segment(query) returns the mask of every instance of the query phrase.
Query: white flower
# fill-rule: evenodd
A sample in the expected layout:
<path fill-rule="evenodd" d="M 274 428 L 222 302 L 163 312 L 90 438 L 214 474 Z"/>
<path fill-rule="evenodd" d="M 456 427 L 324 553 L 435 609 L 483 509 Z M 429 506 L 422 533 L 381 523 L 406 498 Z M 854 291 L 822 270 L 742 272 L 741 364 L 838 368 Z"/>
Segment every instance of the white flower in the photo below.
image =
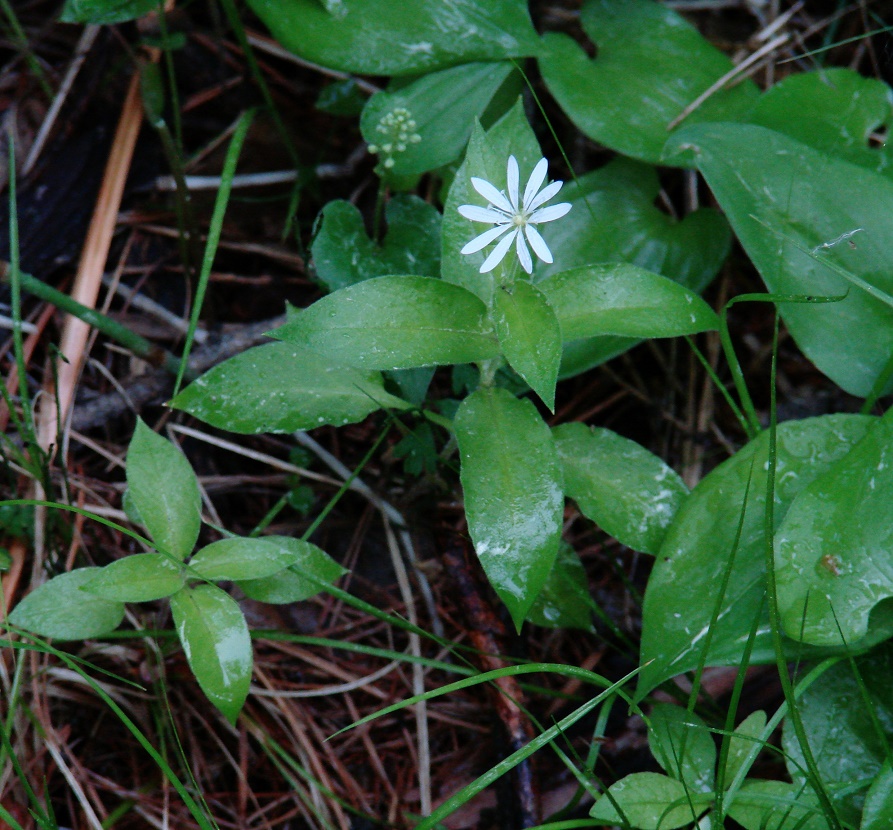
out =
<path fill-rule="evenodd" d="M 495 226 L 471 240 L 460 250 L 463 255 L 478 252 L 492 242 L 502 237 L 480 268 L 480 273 L 490 272 L 503 259 L 514 241 L 521 266 L 528 274 L 532 273 L 533 262 L 527 247 L 527 242 L 540 260 L 547 263 L 553 263 L 552 253 L 534 225 L 562 218 L 571 208 L 570 202 L 543 207 L 562 187 L 563 181 L 552 182 L 540 191 L 546 176 L 548 161 L 543 157 L 536 165 L 527 183 L 523 196 L 519 202 L 519 168 L 515 156 L 509 156 L 507 168 L 507 194 L 483 179 L 472 177 L 471 182 L 475 190 L 490 203 L 486 208 L 464 204 L 457 209 L 462 216 L 472 221 L 489 223 Z"/>

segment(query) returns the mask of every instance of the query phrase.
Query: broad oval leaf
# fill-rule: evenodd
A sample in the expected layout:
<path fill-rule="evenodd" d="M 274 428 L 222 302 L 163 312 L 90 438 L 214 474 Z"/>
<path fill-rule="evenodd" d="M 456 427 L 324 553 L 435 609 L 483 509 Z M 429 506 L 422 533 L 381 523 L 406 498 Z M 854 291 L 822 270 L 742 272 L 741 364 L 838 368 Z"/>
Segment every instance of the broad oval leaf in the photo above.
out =
<path fill-rule="evenodd" d="M 594 61 L 569 35 L 546 34 L 539 59 L 540 69 L 549 91 L 579 129 L 594 140 L 625 155 L 654 163 L 659 162 L 670 124 L 733 67 L 730 60 L 710 44 L 676 12 L 651 0 L 589 0 L 580 12 L 582 26 L 599 51 Z M 737 121 L 746 115 L 760 94 L 755 84 L 748 79 L 713 93 L 684 119 L 685 124 L 707 121 Z"/>
<path fill-rule="evenodd" d="M 15 607 L 9 617 L 9 623 L 42 636 L 62 640 L 77 640 L 103 636 L 116 629 L 124 618 L 124 603 L 99 598 L 81 589 L 99 574 L 100 568 L 89 567 L 77 569 L 57 576 L 33 590 Z"/>
<path fill-rule="evenodd" d="M 769 434 L 765 432 L 707 475 L 685 500 L 667 532 L 650 576 L 643 605 L 643 626 L 639 691 L 642 695 L 666 679 L 697 667 L 703 658 L 707 666 L 740 664 L 751 629 L 757 628 L 751 662 L 773 662 L 775 655 L 766 607 L 765 505 Z M 835 415 L 783 423 L 778 426 L 774 518 L 777 528 L 796 496 L 849 451 L 878 419 L 867 416 Z M 784 638 L 785 654 L 811 656 L 828 653 Z M 889 618 L 868 637 L 874 642 L 889 636 Z M 722 596 L 720 591 L 728 575 L 728 583 Z M 705 592 L 704 585 L 716 586 Z"/>
<path fill-rule="evenodd" d="M 763 746 L 764 742 L 762 734 L 767 724 L 767 718 L 765 710 L 756 710 L 746 717 L 735 729 L 728 742 L 728 750 L 723 781 L 730 782 L 738 774 L 748 761 L 748 759 L 756 745 Z"/>
<path fill-rule="evenodd" d="M 653 756 L 668 775 L 684 784 L 687 792 L 708 793 L 713 791 L 716 760 L 716 747 L 711 733 L 704 722 L 699 716 L 683 707 L 676 705 L 658 703 L 653 708 L 648 720 L 649 732 L 649 746 Z"/>
<path fill-rule="evenodd" d="M 893 824 L 893 765 L 888 758 L 884 763 L 880 771 L 873 781 L 866 795 L 860 830 L 888 830 Z"/>
<path fill-rule="evenodd" d="M 564 471 L 565 495 L 575 501 L 583 514 L 595 522 L 607 533 L 634 550 L 656 554 L 669 526 L 689 491 L 678 475 L 659 458 L 637 443 L 604 428 L 588 427 L 580 422 L 553 427 L 553 434 Z"/>
<path fill-rule="evenodd" d="M 250 0 L 249 5 L 284 46 L 304 58 L 327 67 L 357 74 L 380 75 L 420 74 L 459 63 L 534 55 L 539 47 L 524 0 L 489 0 L 485 4 L 472 0 L 403 0 L 399 3 L 383 0 Z"/>
<path fill-rule="evenodd" d="M 779 133 L 752 125 L 710 124 L 689 128 L 670 139 L 666 153 L 694 150 L 697 165 L 732 224 L 745 249 L 772 293 L 814 296 L 846 297 L 836 303 L 781 303 L 780 312 L 799 347 L 818 368 L 851 395 L 867 396 L 893 353 L 893 261 L 893 179 L 824 154 Z"/>
<path fill-rule="evenodd" d="M 331 584 L 347 572 L 342 566 L 317 546 L 303 540 L 279 536 L 264 537 L 265 541 L 277 544 L 296 557 L 294 564 L 287 569 L 269 577 L 238 581 L 238 585 L 249 598 L 266 603 L 283 604 L 302 601 L 319 593 L 323 588 L 320 583 Z"/>
<path fill-rule="evenodd" d="M 389 159 L 394 163 L 382 171 L 388 175 L 405 175 L 420 174 L 448 164 L 459 158 L 469 138 L 476 119 L 483 116 L 494 96 L 513 71 L 513 65 L 507 61 L 502 62 L 470 63 L 423 75 L 407 85 L 373 95 L 364 108 L 360 123 L 360 129 L 367 143 L 378 148 L 381 163 Z M 390 125 L 395 112 L 404 117 L 406 140 L 401 142 L 395 128 Z M 409 120 L 415 123 L 411 128 L 405 125 Z"/>
<path fill-rule="evenodd" d="M 94 25 L 110 25 L 134 20 L 158 9 L 157 0 L 66 0 L 58 20 L 63 23 L 84 23 Z"/>
<path fill-rule="evenodd" d="M 628 775 L 610 786 L 608 792 L 600 797 L 590 811 L 591 817 L 605 824 L 631 826 L 640 830 L 671 830 L 693 823 L 709 804 L 709 797 L 687 791 L 682 782 L 654 772 L 641 772 Z"/>
<path fill-rule="evenodd" d="M 829 830 L 830 826 L 811 788 L 785 782 L 753 779 L 745 782 L 728 805 L 728 815 L 747 830 Z"/>
<path fill-rule="evenodd" d="M 252 645 L 246 621 L 237 603 L 221 589 L 207 583 L 193 588 L 185 588 L 172 597 L 171 606 L 175 627 L 191 669 L 205 695 L 230 723 L 234 723 L 248 694 L 252 670 Z"/>
<path fill-rule="evenodd" d="M 889 414 L 876 424 L 854 448 L 796 497 L 776 535 L 775 553 L 778 605 L 785 632 L 792 638 L 814 645 L 834 645 L 858 640 L 867 633 L 871 611 L 880 602 L 893 596 L 893 527 L 890 518 L 890 507 L 893 503 L 893 417 Z"/>
<path fill-rule="evenodd" d="M 100 569 L 94 577 L 83 586 L 85 591 L 108 600 L 120 602 L 145 602 L 165 598 L 177 592 L 183 586 L 185 575 L 182 566 L 166 555 L 157 553 L 131 554 Z"/>
<path fill-rule="evenodd" d="M 265 538 L 233 537 L 219 540 L 199 550 L 189 562 L 190 574 L 212 581 L 229 580 L 245 580 L 258 579 L 274 575 L 293 564 L 299 559 L 300 553 L 286 548 L 279 544 Z"/>
<path fill-rule="evenodd" d="M 319 352 L 344 364 L 364 369 L 400 369 L 431 365 L 467 363 L 490 359 L 498 355 L 498 345 L 484 305 L 475 295 L 458 286 L 436 279 L 414 276 L 384 276 L 359 283 L 322 298 L 274 332 L 273 336 L 293 344 Z"/>
<path fill-rule="evenodd" d="M 127 452 L 126 469 L 129 497 L 154 542 L 165 552 L 183 560 L 191 553 L 199 534 L 201 522 L 201 499 L 195 474 L 183 453 L 170 442 L 153 432 L 139 417 Z"/>
<path fill-rule="evenodd" d="M 879 147 L 870 146 L 872 134 L 889 128 L 893 123 L 893 95 L 889 86 L 880 80 L 865 77 L 851 69 L 831 67 L 811 72 L 792 73 L 763 94 L 748 117 L 748 122 L 785 134 L 821 152 L 836 156 L 888 176 L 893 175 L 893 147 L 888 141 Z"/>
<path fill-rule="evenodd" d="M 485 206 L 484 201 L 471 184 L 471 177 L 480 178 L 492 184 L 501 191 L 507 187 L 507 167 L 509 156 L 514 155 L 519 165 L 520 181 L 525 183 L 542 155 L 537 141 L 525 115 L 523 104 L 520 97 L 511 110 L 486 132 L 479 124 L 475 125 L 464 160 L 453 179 L 444 208 L 441 257 L 442 276 L 445 281 L 462 286 L 482 299 L 489 308 L 493 306 L 497 275 L 513 268 L 514 251 L 510 252 L 494 271 L 482 274 L 479 270 L 493 246 L 467 256 L 460 253 L 465 244 L 491 226 L 466 219 L 458 213 L 458 207 L 467 204 Z M 534 263 L 535 273 L 543 263 Z"/>
<path fill-rule="evenodd" d="M 317 353 L 290 343 L 277 342 L 251 348 L 211 369 L 191 384 L 171 401 L 171 407 L 183 410 L 212 425 L 233 432 L 250 434 L 265 432 L 279 433 L 318 427 L 325 424 L 341 425 L 357 422 L 379 408 L 404 409 L 409 404 L 385 392 L 380 374 L 347 367 Z"/>
<path fill-rule="evenodd" d="M 599 265 L 582 266 L 558 273 L 538 285 L 553 309 L 561 325 L 562 336 L 568 340 L 604 335 L 621 335 L 631 337 L 671 337 L 718 329 L 718 316 L 698 295 L 670 279 L 627 263 L 608 263 Z"/>
<path fill-rule="evenodd" d="M 550 410 L 554 413 L 555 391 L 562 350 L 561 330 L 558 321 L 547 300 L 537 288 L 525 281 L 517 281 L 512 286 L 498 289 L 495 296 L 494 311 L 495 324 L 501 350 L 509 364 L 539 396 Z"/>
<path fill-rule="evenodd" d="M 561 472 L 551 433 L 530 401 L 517 399 L 504 389 L 484 388 L 471 394 L 461 405 L 455 418 L 455 430 L 461 458 L 461 479 L 470 534 L 487 577 L 509 610 L 515 625 L 519 629 L 550 573 L 559 545 L 563 508 Z"/>
<path fill-rule="evenodd" d="M 866 791 L 889 759 L 889 748 L 893 741 L 893 705 L 890 694 L 890 678 L 893 674 L 893 645 L 886 643 L 851 661 L 844 660 L 828 669 L 798 699 L 798 710 L 821 780 L 828 790 L 843 822 L 857 827 Z M 804 772 L 807 768 L 802 746 L 788 717 L 782 731 L 782 747 L 789 774 L 796 786 L 808 786 Z"/>
<path fill-rule="evenodd" d="M 380 246 L 368 237 L 360 211 L 352 203 L 342 200 L 334 200 L 325 205 L 318 219 L 320 225 L 311 244 L 311 250 L 316 277 L 331 292 L 371 278 L 393 274 L 411 274 L 434 277 L 439 276 L 441 215 L 434 207 L 413 195 L 399 194 L 388 201 L 385 210 L 387 233 Z"/>

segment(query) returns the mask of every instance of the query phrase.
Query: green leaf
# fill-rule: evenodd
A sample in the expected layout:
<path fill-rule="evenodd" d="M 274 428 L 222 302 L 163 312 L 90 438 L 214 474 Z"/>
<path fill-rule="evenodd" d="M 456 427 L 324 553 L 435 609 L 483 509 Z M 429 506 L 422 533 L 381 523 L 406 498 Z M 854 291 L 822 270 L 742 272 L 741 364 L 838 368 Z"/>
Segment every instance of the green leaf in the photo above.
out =
<path fill-rule="evenodd" d="M 467 149 L 465 159 L 455 175 L 444 208 L 441 258 L 442 276 L 445 281 L 462 286 L 482 299 L 489 308 L 493 306 L 497 278 L 511 268 L 512 259 L 515 255 L 512 251 L 495 270 L 485 274 L 478 272 L 490 250 L 489 246 L 479 253 L 465 255 L 459 253 L 465 244 L 491 226 L 470 221 L 458 213 L 458 206 L 469 204 L 484 206 L 484 199 L 472 188 L 471 177 L 483 178 L 501 191 L 507 187 L 507 164 L 510 155 L 514 155 L 519 165 L 522 188 L 542 155 L 539 145 L 527 120 L 520 97 L 514 107 L 485 133 L 480 125 L 476 125 Z M 533 268 L 536 273 L 541 262 Z"/>
<path fill-rule="evenodd" d="M 719 324 L 717 315 L 698 295 L 670 279 L 627 263 L 609 263 L 578 267 L 555 274 L 538 285 L 552 307 L 561 325 L 562 336 L 567 340 L 604 335 L 619 335 L 631 337 L 671 337 L 717 329 Z"/>
<path fill-rule="evenodd" d="M 205 695 L 230 723 L 234 723 L 248 694 L 252 670 L 252 647 L 247 625 L 238 604 L 227 594 L 215 586 L 205 584 L 192 588 L 184 588 L 172 597 L 171 606 L 175 627 L 191 669 Z"/>
<path fill-rule="evenodd" d="M 581 423 L 570 423 L 553 428 L 553 435 L 564 472 L 565 495 L 577 502 L 582 513 L 623 544 L 639 551 L 656 554 L 669 526 L 689 491 L 677 474 L 659 458 L 635 442 L 604 428 L 588 427 Z"/>
<path fill-rule="evenodd" d="M 815 795 L 801 786 L 778 781 L 750 780 L 745 782 L 729 806 L 728 815 L 748 830 L 829 830 L 830 826 L 820 809 Z"/>
<path fill-rule="evenodd" d="M 153 432 L 139 417 L 126 457 L 126 475 L 130 499 L 151 537 L 160 549 L 182 560 L 191 553 L 199 534 L 201 522 L 201 499 L 196 477 L 188 461 L 180 450 L 170 442 Z"/>
<path fill-rule="evenodd" d="M 530 56 L 536 53 L 538 44 L 524 0 L 489 0 L 485 4 L 472 0 L 405 0 L 398 4 L 384 0 L 250 0 L 249 5 L 284 46 L 309 61 L 347 72 L 371 75 L 395 75 L 418 74 L 465 62 Z"/>
<path fill-rule="evenodd" d="M 893 171 L 893 149 L 888 142 L 877 148 L 869 145 L 870 137 L 893 126 L 893 96 L 888 85 L 876 79 L 867 78 L 852 70 L 844 68 L 829 68 L 811 72 L 799 72 L 790 75 L 764 93 L 748 117 L 747 121 L 787 135 L 815 149 L 889 176 Z"/>
<path fill-rule="evenodd" d="M 882 766 L 880 771 L 873 781 L 866 795 L 860 828 L 860 830 L 888 830 L 893 824 L 893 766 L 888 758 Z"/>
<path fill-rule="evenodd" d="M 561 330 L 557 319 L 547 300 L 539 290 L 528 282 L 519 281 L 508 287 L 496 290 L 494 309 L 494 317 L 500 347 L 509 364 L 539 396 L 550 410 L 554 413 L 555 391 L 561 355 Z"/>
<path fill-rule="evenodd" d="M 190 574 L 214 581 L 227 580 L 250 580 L 272 576 L 298 561 L 301 554 L 266 538 L 231 537 L 219 540 L 201 549 L 189 562 Z"/>
<path fill-rule="evenodd" d="M 758 626 L 751 662 L 774 662 L 775 655 L 765 602 L 765 502 L 769 436 L 766 431 L 706 476 L 683 502 L 656 557 L 645 594 L 639 691 L 642 695 L 662 681 L 699 666 L 709 633 L 711 638 L 705 665 L 739 665 L 752 627 Z M 777 448 L 774 517 L 777 527 L 796 496 L 861 440 L 876 419 L 867 416 L 835 415 L 782 423 L 777 430 Z M 785 652 L 790 656 L 835 653 L 834 649 L 821 651 L 784 638 Z M 871 638 L 889 637 L 888 618 L 872 632 Z M 728 570 L 728 585 L 717 610 L 717 599 Z M 735 542 L 743 511 L 740 539 Z"/>
<path fill-rule="evenodd" d="M 273 333 L 275 337 L 322 354 L 351 366 L 364 369 L 398 369 L 430 365 L 477 362 L 498 356 L 497 342 L 483 303 L 469 291 L 441 280 L 414 276 L 386 276 L 364 281 L 322 298 Z"/>
<path fill-rule="evenodd" d="M 699 208 L 679 221 L 655 207 L 661 184 L 654 167 L 619 156 L 603 167 L 566 184 L 560 198 L 573 204 L 572 210 L 562 220 L 541 225 L 541 232 L 556 260 L 553 264 L 538 263 L 536 277 L 540 280 L 576 266 L 623 261 L 670 278 L 697 292 L 703 290 L 717 272 L 728 253 L 731 236 L 728 224 L 719 212 L 710 208 Z M 623 352 L 639 341 L 625 337 L 605 336 L 565 343 L 560 376 L 567 377 L 577 374 Z"/>
<path fill-rule="evenodd" d="M 494 63 L 470 63 L 423 75 L 405 86 L 375 94 L 366 104 L 360 122 L 361 133 L 371 148 L 376 147 L 386 174 L 405 175 L 421 174 L 453 162 L 459 158 L 467 143 L 476 119 L 483 116 L 493 98 L 512 73 L 513 67 L 509 61 Z M 393 124 L 394 115 L 401 119 L 401 123 Z M 390 167 L 384 166 L 388 158 L 394 163 Z M 400 139 L 401 130 L 406 140 Z"/>
<path fill-rule="evenodd" d="M 388 232 L 380 246 L 367 236 L 362 215 L 354 205 L 342 200 L 331 201 L 324 207 L 319 220 L 321 224 L 311 245 L 314 269 L 318 280 L 331 292 L 370 278 L 394 274 L 411 274 L 434 277 L 439 276 L 440 264 L 439 249 L 441 217 L 436 209 L 416 196 L 399 194 L 386 203 L 385 213 Z"/>
<path fill-rule="evenodd" d="M 572 547 L 562 540 L 554 564 L 544 585 L 527 615 L 527 621 L 536 625 L 552 628 L 574 628 L 588 631 L 592 630 L 591 610 L 592 602 L 589 592 L 587 574 L 579 557 Z"/>
<path fill-rule="evenodd" d="M 880 772 L 893 744 L 893 705 L 890 694 L 890 678 L 893 674 L 893 645 L 886 643 L 855 659 L 855 667 L 864 686 L 864 696 L 850 662 L 844 660 L 826 671 L 798 700 L 798 711 L 822 782 L 835 796 L 833 801 L 844 821 L 857 826 L 866 790 Z M 806 763 L 800 742 L 788 717 L 783 725 L 782 748 L 789 773 L 796 784 L 804 786 Z"/>
<path fill-rule="evenodd" d="M 893 596 L 893 570 L 883 565 L 893 557 L 893 529 L 890 522 L 890 507 L 893 502 L 893 417 L 889 414 L 875 424 L 854 448 L 796 497 L 776 535 L 775 554 L 778 603 L 783 627 L 788 636 L 815 645 L 835 645 L 860 639 L 867 633 L 871 611 L 880 602 Z"/>
<path fill-rule="evenodd" d="M 817 368 L 852 395 L 867 396 L 893 352 L 893 309 L 880 298 L 893 292 L 893 182 L 889 178 L 819 152 L 784 135 L 753 125 L 715 124 L 688 128 L 669 141 L 667 153 L 694 149 L 697 164 L 771 293 L 817 296 L 847 296 L 837 303 L 783 303 L 779 309 L 796 343 Z M 876 296 L 852 282 L 860 279 Z M 841 271 L 858 277 L 844 278 Z"/>
<path fill-rule="evenodd" d="M 767 722 L 767 717 L 765 711 L 757 710 L 746 717 L 736 728 L 729 741 L 724 780 L 729 783 L 740 771 L 754 747 L 755 742 L 763 745 L 762 734 Z"/>
<path fill-rule="evenodd" d="M 489 580 L 509 610 L 516 627 L 520 627 L 548 577 L 558 550 L 563 512 L 561 472 L 551 434 L 530 401 L 517 399 L 503 389 L 482 388 L 470 395 L 459 408 L 455 421 L 456 436 L 461 457 L 461 477 L 469 529 L 478 556 Z"/>
<path fill-rule="evenodd" d="M 145 602 L 167 597 L 177 592 L 183 586 L 185 574 L 182 567 L 168 556 L 157 553 L 131 554 L 107 565 L 82 587 L 85 591 L 108 600 L 119 602 Z"/>
<path fill-rule="evenodd" d="M 654 757 L 669 776 L 683 783 L 687 792 L 709 793 L 713 790 L 716 759 L 716 748 L 711 734 L 703 720 L 696 714 L 676 705 L 655 704 L 649 719 L 649 746 Z"/>
<path fill-rule="evenodd" d="M 266 542 L 274 542 L 297 557 L 295 563 L 286 570 L 269 577 L 240 581 L 237 584 L 249 598 L 259 601 L 276 604 L 283 604 L 302 601 L 316 595 L 321 589 L 317 582 L 310 580 L 308 575 L 331 585 L 347 571 L 318 547 L 303 540 L 278 536 L 263 537 Z"/>
<path fill-rule="evenodd" d="M 673 830 L 695 821 L 708 805 L 707 797 L 687 792 L 684 784 L 659 773 L 641 772 L 629 775 L 610 786 L 608 793 L 601 796 L 589 812 L 591 817 L 606 824 L 630 825 L 641 830 Z"/>
<path fill-rule="evenodd" d="M 26 596 L 13 610 L 9 617 L 9 623 L 42 636 L 62 640 L 77 640 L 102 636 L 116 629 L 124 617 L 124 603 L 108 601 L 85 592 L 82 588 L 94 578 L 101 569 L 89 567 L 77 569 L 57 576 L 39 586 Z"/>
<path fill-rule="evenodd" d="M 622 154 L 655 163 L 661 160 L 661 152 L 669 134 L 668 127 L 691 104 L 734 66 L 727 57 L 707 42 L 698 31 L 673 10 L 650 0 L 589 0 L 580 12 L 582 26 L 597 48 L 597 57 L 592 61 L 581 46 L 565 34 L 546 34 L 538 63 L 548 90 L 578 128 L 590 138 Z M 705 121 L 735 121 L 744 118 L 759 96 L 757 86 L 747 78 L 710 96 L 681 123 L 690 124 Z"/>
<path fill-rule="evenodd" d="M 276 342 L 252 348 L 214 367 L 176 396 L 170 404 L 216 427 L 239 433 L 284 432 L 314 428 L 325 424 L 342 425 L 360 421 L 378 408 L 404 409 L 408 404 L 384 391 L 382 377 L 376 372 L 363 371 L 340 365 L 329 358 L 289 343 Z"/>
<path fill-rule="evenodd" d="M 94 25 L 111 25 L 136 19 L 150 12 L 158 10 L 160 6 L 159 0 L 66 0 L 58 20 L 63 23 L 84 23 Z"/>

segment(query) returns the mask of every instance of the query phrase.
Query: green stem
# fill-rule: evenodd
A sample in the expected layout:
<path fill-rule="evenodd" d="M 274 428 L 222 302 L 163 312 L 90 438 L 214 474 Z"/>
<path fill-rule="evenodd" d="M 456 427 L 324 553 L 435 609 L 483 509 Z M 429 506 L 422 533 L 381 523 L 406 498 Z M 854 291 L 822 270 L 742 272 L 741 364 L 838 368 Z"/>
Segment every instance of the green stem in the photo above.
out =
<path fill-rule="evenodd" d="M 168 351 L 152 343 L 111 318 L 74 300 L 68 295 L 52 287 L 31 275 L 18 271 L 18 282 L 22 290 L 52 304 L 64 312 L 71 314 L 91 326 L 148 362 L 163 369 L 176 376 L 181 369 L 181 361 Z M 7 263 L 0 262 L 0 281 L 12 281 L 13 268 Z M 190 380 L 196 379 L 198 373 L 185 369 L 185 377 Z"/>

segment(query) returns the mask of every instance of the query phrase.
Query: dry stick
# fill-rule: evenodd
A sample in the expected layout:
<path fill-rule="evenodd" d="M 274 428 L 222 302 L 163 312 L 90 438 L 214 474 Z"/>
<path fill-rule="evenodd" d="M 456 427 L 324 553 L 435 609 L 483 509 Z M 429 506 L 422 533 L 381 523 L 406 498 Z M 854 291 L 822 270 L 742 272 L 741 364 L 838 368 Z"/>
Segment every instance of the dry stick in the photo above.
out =
<path fill-rule="evenodd" d="M 448 536 L 444 533 L 443 561 L 458 589 L 459 602 L 467 622 L 469 636 L 472 644 L 479 653 L 478 657 L 483 672 L 503 668 L 507 665 L 501 655 L 504 651 L 503 645 L 508 637 L 507 630 L 486 598 L 482 579 L 469 565 L 468 540 L 453 533 Z M 496 711 L 505 729 L 511 753 L 523 748 L 534 738 L 533 725 L 523 710 L 524 695 L 517 677 L 506 676 L 494 681 L 495 691 L 494 699 Z M 527 758 L 512 769 L 514 802 L 511 806 L 517 814 L 517 827 L 533 827 L 540 823 L 542 810 L 541 797 L 532 764 L 532 758 Z"/>

